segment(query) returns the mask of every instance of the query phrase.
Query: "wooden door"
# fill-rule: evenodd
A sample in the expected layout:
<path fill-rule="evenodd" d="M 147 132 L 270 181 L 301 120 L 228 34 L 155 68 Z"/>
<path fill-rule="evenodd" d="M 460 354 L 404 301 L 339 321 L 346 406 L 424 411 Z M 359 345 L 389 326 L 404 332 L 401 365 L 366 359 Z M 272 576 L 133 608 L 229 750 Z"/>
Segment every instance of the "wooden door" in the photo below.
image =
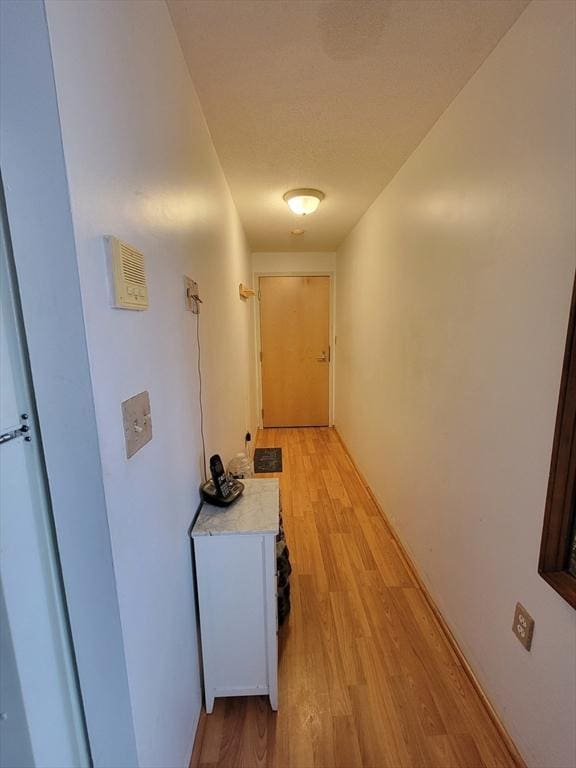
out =
<path fill-rule="evenodd" d="M 325 426 L 329 424 L 330 306 L 330 277 L 325 276 L 260 277 L 260 315 L 261 331 L 263 427 L 292 426 Z"/>

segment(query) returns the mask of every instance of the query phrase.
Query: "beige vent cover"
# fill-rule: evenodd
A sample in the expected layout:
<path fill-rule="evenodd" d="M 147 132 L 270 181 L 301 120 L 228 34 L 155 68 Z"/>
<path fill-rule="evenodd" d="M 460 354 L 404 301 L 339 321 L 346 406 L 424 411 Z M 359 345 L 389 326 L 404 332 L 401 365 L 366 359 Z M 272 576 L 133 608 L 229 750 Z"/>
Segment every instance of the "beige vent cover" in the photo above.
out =
<path fill-rule="evenodd" d="M 113 302 L 115 307 L 136 310 L 143 310 L 148 308 L 148 294 L 143 254 L 135 248 L 123 242 L 112 236 L 105 236 L 111 271 L 113 287 Z"/>

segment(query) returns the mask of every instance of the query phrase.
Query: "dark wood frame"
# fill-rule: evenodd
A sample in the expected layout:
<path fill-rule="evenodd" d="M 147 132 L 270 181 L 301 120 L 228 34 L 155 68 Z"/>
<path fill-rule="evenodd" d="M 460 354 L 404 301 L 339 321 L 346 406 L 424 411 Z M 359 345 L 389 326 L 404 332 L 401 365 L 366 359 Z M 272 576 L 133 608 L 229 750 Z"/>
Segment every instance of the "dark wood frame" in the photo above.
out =
<path fill-rule="evenodd" d="M 576 608 L 576 577 L 568 571 L 570 555 L 571 537 L 574 527 L 576 492 L 576 279 L 575 279 L 565 351 L 556 422 L 545 515 L 541 545 L 539 565 L 539 573 L 569 604 Z"/>

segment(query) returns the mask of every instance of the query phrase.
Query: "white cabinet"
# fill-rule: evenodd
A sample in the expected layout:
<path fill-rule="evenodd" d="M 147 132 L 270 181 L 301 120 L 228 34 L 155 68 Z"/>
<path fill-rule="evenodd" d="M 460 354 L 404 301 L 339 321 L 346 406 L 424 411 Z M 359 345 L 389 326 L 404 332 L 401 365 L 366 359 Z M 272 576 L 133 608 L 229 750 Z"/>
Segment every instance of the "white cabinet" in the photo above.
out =
<path fill-rule="evenodd" d="M 220 508 L 204 503 L 191 532 L 194 546 L 200 618 L 206 711 L 212 713 L 215 696 L 268 695 L 273 709 L 278 708 L 277 657 L 276 538 L 279 528 L 279 484 L 277 479 L 244 480 L 245 489 L 242 497 L 229 508 Z"/>

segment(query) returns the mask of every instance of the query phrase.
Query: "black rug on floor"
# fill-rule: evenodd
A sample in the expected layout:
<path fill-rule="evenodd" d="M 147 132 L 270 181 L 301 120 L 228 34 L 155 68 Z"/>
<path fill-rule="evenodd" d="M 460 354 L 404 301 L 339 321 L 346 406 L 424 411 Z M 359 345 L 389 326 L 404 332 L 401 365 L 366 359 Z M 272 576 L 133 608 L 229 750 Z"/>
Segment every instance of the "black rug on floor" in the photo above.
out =
<path fill-rule="evenodd" d="M 273 473 L 282 472 L 282 448 L 256 448 L 254 452 L 254 469 L 255 473 Z"/>

